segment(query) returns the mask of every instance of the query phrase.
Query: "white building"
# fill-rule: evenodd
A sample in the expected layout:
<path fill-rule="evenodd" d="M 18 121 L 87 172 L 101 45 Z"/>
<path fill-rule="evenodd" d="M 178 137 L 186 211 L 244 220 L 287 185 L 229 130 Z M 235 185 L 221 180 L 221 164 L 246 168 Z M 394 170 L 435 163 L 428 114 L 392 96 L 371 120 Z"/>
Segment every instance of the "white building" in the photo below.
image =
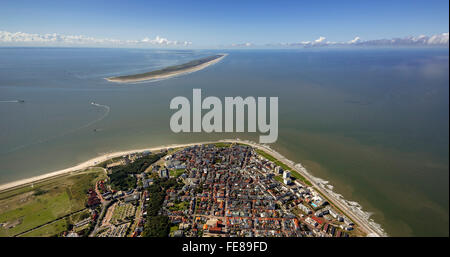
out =
<path fill-rule="evenodd" d="M 299 205 L 298 203 L 298 208 L 303 211 L 303 212 L 307 214 L 311 214 L 312 212 L 312 210 L 306 206 L 300 203 Z"/>

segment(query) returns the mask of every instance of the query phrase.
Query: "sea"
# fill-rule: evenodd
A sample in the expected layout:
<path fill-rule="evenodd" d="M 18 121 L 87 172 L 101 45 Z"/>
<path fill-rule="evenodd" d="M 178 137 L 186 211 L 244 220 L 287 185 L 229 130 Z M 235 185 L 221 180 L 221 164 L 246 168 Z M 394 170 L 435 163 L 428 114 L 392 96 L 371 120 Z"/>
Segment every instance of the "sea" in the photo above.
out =
<path fill-rule="evenodd" d="M 372 214 L 371 218 L 382 226 L 389 236 L 449 236 L 449 50 L 432 48 L 424 49 L 337 49 L 325 48 L 265 50 L 250 49 L 209 50 L 113 49 L 103 48 L 0 48 L 0 184 L 34 176 L 69 167 L 105 153 L 163 145 L 235 138 L 259 141 L 259 133 L 173 133 L 168 122 L 174 111 L 169 108 L 170 100 L 177 96 L 184 96 L 192 100 L 192 89 L 200 88 L 203 96 L 279 97 L 279 138 L 271 147 L 290 159 L 305 166 L 311 174 L 329 182 L 335 192 L 343 195 L 345 199 L 359 203 L 364 210 Z M 140 73 L 186 62 L 218 53 L 229 53 L 222 61 L 197 72 L 158 81 L 122 84 L 105 81 L 105 77 Z"/>

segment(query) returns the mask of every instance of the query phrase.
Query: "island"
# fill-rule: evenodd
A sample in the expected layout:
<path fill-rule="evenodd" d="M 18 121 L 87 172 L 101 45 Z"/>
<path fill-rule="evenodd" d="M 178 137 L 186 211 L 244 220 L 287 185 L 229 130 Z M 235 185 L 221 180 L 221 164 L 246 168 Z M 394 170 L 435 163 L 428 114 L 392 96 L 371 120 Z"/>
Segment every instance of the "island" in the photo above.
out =
<path fill-rule="evenodd" d="M 70 168 L 37 177 L 0 185 L 0 236 L 131 237 L 228 237 L 232 236 L 295 237 L 341 237 L 386 236 L 384 230 L 347 201 L 341 198 L 318 179 L 310 175 L 302 165 L 293 163 L 269 147 L 248 141 L 230 139 L 216 141 L 171 145 L 112 153 L 100 156 Z"/>
<path fill-rule="evenodd" d="M 162 69 L 157 70 L 144 73 L 129 75 L 120 76 L 104 78 L 110 82 L 127 83 L 137 82 L 168 78 L 185 74 L 201 70 L 209 66 L 218 62 L 224 58 L 228 54 L 219 54 L 211 56 L 191 61 L 183 64 L 166 67 Z"/>

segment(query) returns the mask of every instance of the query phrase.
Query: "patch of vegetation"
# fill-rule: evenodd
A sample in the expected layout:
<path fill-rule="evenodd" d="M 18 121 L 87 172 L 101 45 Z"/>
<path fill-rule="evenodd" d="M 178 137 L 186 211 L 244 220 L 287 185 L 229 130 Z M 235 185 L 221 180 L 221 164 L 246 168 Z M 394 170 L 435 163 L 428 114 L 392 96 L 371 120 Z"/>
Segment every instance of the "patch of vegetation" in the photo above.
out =
<path fill-rule="evenodd" d="M 44 190 L 40 188 L 39 188 L 35 190 L 33 195 L 36 196 L 42 195 L 48 192 L 49 191 Z"/>
<path fill-rule="evenodd" d="M 189 206 L 189 202 L 185 201 L 181 201 L 183 202 L 175 203 L 174 204 L 174 205 L 170 207 L 169 208 L 170 211 L 179 211 L 186 210 Z"/>
<path fill-rule="evenodd" d="M 149 197 L 150 201 L 148 201 L 146 222 L 144 227 L 143 236 L 146 237 L 168 237 L 170 230 L 170 224 L 169 220 L 167 216 L 159 215 L 159 212 L 162 207 L 163 202 L 166 195 L 166 190 L 170 188 L 179 188 L 183 186 L 180 184 L 174 178 L 166 179 L 156 178 L 153 183 L 148 189 Z"/>
<path fill-rule="evenodd" d="M 174 232 L 178 230 L 179 228 L 179 226 L 177 225 L 173 225 L 175 226 L 171 226 L 170 229 L 170 235 L 172 236 Z"/>
<path fill-rule="evenodd" d="M 166 237 L 168 236 L 170 231 L 169 224 L 169 218 L 166 216 L 151 216 L 147 221 L 143 232 L 143 236 L 146 237 Z"/>
<path fill-rule="evenodd" d="M 177 177 L 178 177 L 184 173 L 185 171 L 185 169 L 177 169 L 175 170 L 170 170 L 169 172 L 170 176 Z"/>
<path fill-rule="evenodd" d="M 49 237 L 60 236 L 63 232 L 68 230 L 69 222 L 65 219 L 61 219 L 57 221 L 47 225 L 43 226 L 31 231 L 21 235 L 19 236 L 23 237 Z"/>
<path fill-rule="evenodd" d="M 110 179 L 110 183 L 113 189 L 125 191 L 132 188 L 135 188 L 137 184 L 137 180 L 134 175 L 144 172 L 147 168 L 158 160 L 166 154 L 162 153 L 159 153 L 157 154 L 153 154 L 146 156 L 144 156 L 127 165 L 120 166 L 113 168 L 111 174 L 108 175 Z"/>
<path fill-rule="evenodd" d="M 0 194 L 0 223 L 5 223 L 0 229 L 0 236 L 13 236 L 50 222 L 68 214 L 85 208 L 85 204 L 87 197 L 86 193 L 89 188 L 93 187 L 98 180 L 104 179 L 105 175 L 102 169 L 98 169 L 75 173 L 76 174 L 62 176 L 37 183 L 33 187 L 27 186 L 19 188 Z M 56 231 L 55 229 L 45 228 L 48 226 L 52 227 L 57 225 L 50 224 L 38 229 L 35 234 L 41 233 L 40 231 L 48 231 L 42 233 L 48 235 L 52 231 Z"/>
<path fill-rule="evenodd" d="M 231 145 L 231 143 L 225 143 L 219 142 L 221 143 L 215 143 L 214 145 L 217 147 L 230 147 Z"/>
<path fill-rule="evenodd" d="M 274 177 L 275 180 L 281 183 L 283 183 L 283 179 L 281 175 L 278 175 Z"/>

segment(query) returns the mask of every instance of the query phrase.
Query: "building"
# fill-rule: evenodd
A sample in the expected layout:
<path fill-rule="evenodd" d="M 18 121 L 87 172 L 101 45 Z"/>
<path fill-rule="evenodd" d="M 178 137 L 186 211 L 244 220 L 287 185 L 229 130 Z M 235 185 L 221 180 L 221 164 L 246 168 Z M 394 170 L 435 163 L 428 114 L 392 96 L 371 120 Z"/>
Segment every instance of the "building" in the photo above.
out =
<path fill-rule="evenodd" d="M 124 198 L 124 201 L 127 203 L 136 201 L 140 199 L 140 195 L 137 193 L 136 194 L 130 195 Z"/>
<path fill-rule="evenodd" d="M 149 179 L 143 179 L 143 188 L 147 188 L 151 185 L 153 184 L 153 179 L 151 178 Z"/>
<path fill-rule="evenodd" d="M 169 178 L 169 171 L 166 169 L 161 169 L 159 172 L 159 176 L 162 178 Z"/>
<path fill-rule="evenodd" d="M 299 205 L 298 203 L 298 208 L 303 211 L 303 212 L 307 214 L 311 214 L 312 212 L 312 210 L 308 207 L 300 203 Z"/>
<path fill-rule="evenodd" d="M 284 180 L 284 184 L 289 185 L 292 183 L 291 179 L 289 178 L 284 178 L 283 182 Z"/>

